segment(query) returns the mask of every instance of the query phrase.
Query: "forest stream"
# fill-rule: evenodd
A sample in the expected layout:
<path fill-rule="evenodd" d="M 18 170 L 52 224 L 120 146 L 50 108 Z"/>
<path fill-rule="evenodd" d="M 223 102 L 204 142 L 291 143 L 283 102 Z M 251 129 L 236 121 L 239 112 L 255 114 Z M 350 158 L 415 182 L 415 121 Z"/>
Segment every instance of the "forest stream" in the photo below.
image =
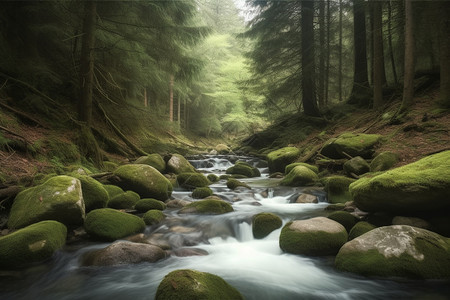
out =
<path fill-rule="evenodd" d="M 439 299 L 446 299 L 450 293 L 450 287 L 439 281 L 388 280 L 370 279 L 340 272 L 334 269 L 334 257 L 308 257 L 283 253 L 278 241 L 281 228 L 274 231 L 264 239 L 253 239 L 251 224 L 252 215 L 262 212 L 272 212 L 281 217 L 284 224 L 293 219 L 303 219 L 326 215 L 326 194 L 319 188 L 291 188 L 278 186 L 279 179 L 268 179 L 268 169 L 261 168 L 261 177 L 241 180 L 250 186 L 251 190 L 244 188 L 233 191 L 227 188 L 224 179 L 210 186 L 214 193 L 233 204 L 234 212 L 218 215 L 200 215 L 178 214 L 178 209 L 168 208 L 163 212 L 168 216 L 161 224 L 147 227 L 144 233 L 147 239 L 163 240 L 176 250 L 167 258 L 156 263 L 144 263 L 110 267 L 85 267 L 80 264 L 85 253 L 108 246 L 110 243 L 80 242 L 67 245 L 50 261 L 16 273 L 1 281 L 0 299 L 153 299 L 160 281 L 170 272 L 179 269 L 192 269 L 216 274 L 240 291 L 245 299 Z M 202 172 L 220 175 L 238 159 L 257 165 L 258 159 L 248 157 L 226 156 L 202 156 L 190 159 L 191 164 Z M 304 204 L 290 203 L 292 198 L 306 189 L 319 198 L 319 204 Z M 192 201 L 191 193 L 177 188 L 173 193 L 172 198 Z M 197 254 L 193 256 L 183 256 L 184 253 Z"/>

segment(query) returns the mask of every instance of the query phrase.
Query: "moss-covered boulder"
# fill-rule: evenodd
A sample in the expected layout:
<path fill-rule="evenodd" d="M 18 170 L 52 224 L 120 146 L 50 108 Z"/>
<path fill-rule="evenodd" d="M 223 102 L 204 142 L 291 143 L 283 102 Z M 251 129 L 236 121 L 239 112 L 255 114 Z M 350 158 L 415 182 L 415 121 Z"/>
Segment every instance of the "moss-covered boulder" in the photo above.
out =
<path fill-rule="evenodd" d="M 68 226 L 77 226 L 82 224 L 85 217 L 85 206 L 83 198 L 81 184 L 79 180 L 73 177 L 67 176 L 56 176 L 51 178 L 44 183 L 40 185 L 24 190 L 17 195 L 12 205 L 8 221 L 8 228 L 20 228 L 44 220 L 56 220 Z"/>
<path fill-rule="evenodd" d="M 358 221 L 358 219 L 354 216 L 348 212 L 344 211 L 336 211 L 327 216 L 329 217 L 328 218 L 337 222 L 344 226 L 346 229 L 348 233 Z"/>
<path fill-rule="evenodd" d="M 109 197 L 110 199 L 117 195 L 124 193 L 124 190 L 121 188 L 115 185 L 110 185 L 108 184 L 103 186 L 109 195 Z"/>
<path fill-rule="evenodd" d="M 142 156 L 137 159 L 134 163 L 137 164 L 143 164 L 148 165 L 153 167 L 157 170 L 162 173 L 164 172 L 166 168 L 166 164 L 164 160 L 161 155 L 154 153 L 156 154 L 151 154 L 146 156 Z"/>
<path fill-rule="evenodd" d="M 304 166 L 296 166 L 280 181 L 280 185 L 287 186 L 301 186 L 312 185 L 316 183 L 319 179 L 317 174 L 315 172 L 308 168 Z"/>
<path fill-rule="evenodd" d="M 366 173 L 370 171 L 370 167 L 366 160 L 359 156 L 358 156 L 349 160 L 344 163 L 343 168 L 347 175 L 351 176 L 356 175 L 358 176 Z"/>
<path fill-rule="evenodd" d="M 231 299 L 235 300 L 244 299 L 238 291 L 219 276 L 209 273 L 191 270 L 175 270 L 166 275 L 159 285 L 155 296 L 155 300 L 165 300 L 169 299 L 176 300 L 219 299 Z"/>
<path fill-rule="evenodd" d="M 344 203 L 352 200 L 351 195 L 349 191 L 349 185 L 356 180 L 354 179 L 342 176 L 332 176 L 325 179 L 325 190 L 327 193 L 327 198 L 329 203 Z"/>
<path fill-rule="evenodd" d="M 176 174 L 187 173 L 191 173 L 196 172 L 196 169 L 192 166 L 188 160 L 181 155 L 179 154 L 173 154 L 167 162 L 167 163 L 166 167 L 168 172 L 174 173 Z"/>
<path fill-rule="evenodd" d="M 216 150 L 218 154 L 228 154 L 232 151 L 231 150 L 227 145 L 223 144 L 219 144 L 215 147 L 215 151 Z"/>
<path fill-rule="evenodd" d="M 252 230 L 254 238 L 259 239 L 265 238 L 267 236 L 273 231 L 281 227 L 282 226 L 282 222 L 281 218 L 276 215 L 272 213 L 260 213 L 253 216 L 252 221 Z"/>
<path fill-rule="evenodd" d="M 164 202 L 154 199 L 148 198 L 144 198 L 146 199 L 140 199 L 135 205 L 135 209 L 140 212 L 146 212 L 150 210 L 159 210 L 161 211 L 166 209 L 166 205 Z"/>
<path fill-rule="evenodd" d="M 103 162 L 103 166 L 102 170 L 106 172 L 113 172 L 119 165 L 116 163 L 109 161 L 105 161 Z"/>
<path fill-rule="evenodd" d="M 244 163 L 236 163 L 235 165 L 231 167 L 226 170 L 226 174 L 238 175 L 242 175 L 249 178 L 253 177 L 257 177 L 261 176 L 260 171 L 256 168 Z"/>
<path fill-rule="evenodd" d="M 202 199 L 207 197 L 212 196 L 213 192 L 209 187 L 197 187 L 192 193 L 192 197 L 195 199 Z"/>
<path fill-rule="evenodd" d="M 86 231 L 92 238 L 104 241 L 113 241 L 136 233 L 141 232 L 145 229 L 145 224 L 143 220 L 136 216 L 108 208 L 98 209 L 92 211 L 87 214 L 84 226 Z"/>
<path fill-rule="evenodd" d="M 351 240 L 360 236 L 378 227 L 372 224 L 365 221 L 360 221 L 353 226 L 349 232 L 349 235 L 348 240 Z"/>
<path fill-rule="evenodd" d="M 82 264 L 85 266 L 111 266 L 129 264 L 135 264 L 144 262 L 153 263 L 166 258 L 167 254 L 164 250 L 157 246 L 148 244 L 121 241 L 112 244 L 105 248 L 93 251 L 84 255 Z"/>
<path fill-rule="evenodd" d="M 317 217 L 312 219 L 302 220 L 298 220 L 287 223 L 283 228 L 280 235 L 279 242 L 280 248 L 285 252 L 295 254 L 315 256 L 320 256 L 335 255 L 339 250 L 347 241 L 348 235 L 346 229 L 339 223 L 324 217 Z"/>
<path fill-rule="evenodd" d="M 388 277 L 400 277 L 426 279 L 435 279 L 450 278 L 450 239 L 446 238 L 435 233 L 427 230 L 405 225 L 393 225 L 374 229 L 352 240 L 344 245 L 340 250 L 335 259 L 335 265 L 339 270 L 359 274 L 365 276 Z"/>
<path fill-rule="evenodd" d="M 267 154 L 267 159 L 270 173 L 280 172 L 284 172 L 286 166 L 292 163 L 299 157 L 301 153 L 300 149 L 293 147 L 285 147 L 280 149 L 273 151 Z"/>
<path fill-rule="evenodd" d="M 0 269 L 10 269 L 22 267 L 32 263 L 44 261 L 49 258 L 59 249 L 65 244 L 67 232 L 66 226 L 59 222 L 55 221 L 41 221 L 16 231 L 6 236 L 0 237 Z"/>
<path fill-rule="evenodd" d="M 185 189 L 192 190 L 199 187 L 205 187 L 209 185 L 210 183 L 209 181 L 203 174 L 199 173 L 182 173 L 177 175 L 177 181 L 179 186 Z"/>
<path fill-rule="evenodd" d="M 89 176 L 82 176 L 76 176 L 76 178 L 80 180 L 82 188 L 82 192 L 85 205 L 85 211 L 88 212 L 94 209 L 106 207 L 110 198 L 108 193 L 102 184 L 96 180 Z"/>
<path fill-rule="evenodd" d="M 153 210 L 155 209 L 147 211 L 143 216 L 143 219 L 146 225 L 154 225 L 159 223 L 163 221 L 166 217 L 164 213 L 160 210 Z"/>
<path fill-rule="evenodd" d="M 115 196 L 109 200 L 108 205 L 109 208 L 120 209 L 132 209 L 140 199 L 140 195 L 132 191 L 127 191 Z"/>
<path fill-rule="evenodd" d="M 229 189 L 234 190 L 239 187 L 244 187 L 250 189 L 252 188 L 245 183 L 238 180 L 234 178 L 229 178 L 226 184 Z"/>
<path fill-rule="evenodd" d="M 209 174 L 208 173 L 207 178 L 210 182 L 214 183 L 218 181 L 219 181 L 219 177 L 217 175 L 213 174 Z"/>
<path fill-rule="evenodd" d="M 379 154 L 371 161 L 370 166 L 370 171 L 373 172 L 378 172 L 387 170 L 393 167 L 399 160 L 399 154 L 387 151 Z"/>
<path fill-rule="evenodd" d="M 321 150 L 321 154 L 332 159 L 347 158 L 347 154 L 353 157 L 360 156 L 367 159 L 371 158 L 374 152 L 374 147 L 381 141 L 382 137 L 381 135 L 373 134 L 355 134 L 346 132 L 340 135 L 339 137 L 328 140 L 324 145 Z"/>
<path fill-rule="evenodd" d="M 153 198 L 164 201 L 168 199 L 172 193 L 173 187 L 169 180 L 165 177 L 157 170 L 149 165 L 139 164 L 129 164 L 121 166 L 114 171 L 114 175 L 120 179 L 117 183 L 122 189 L 134 191 L 139 194 L 142 198 Z"/>
<path fill-rule="evenodd" d="M 356 181 L 349 186 L 350 193 L 357 207 L 364 211 L 371 212 L 383 211 L 398 214 L 421 214 L 425 212 L 439 212 L 448 210 L 450 206 L 450 151 L 447 151 L 429 156 L 408 165 L 387 171 L 374 177 L 365 177 Z"/>
<path fill-rule="evenodd" d="M 213 215 L 222 214 L 234 211 L 232 206 L 228 202 L 221 200 L 214 199 L 210 199 L 206 198 L 206 199 L 196 201 L 189 204 L 182 208 L 179 212 L 180 214 L 184 214 L 188 213 L 193 214 L 211 214 Z"/>
<path fill-rule="evenodd" d="M 297 166 L 302 166 L 306 167 L 311 170 L 317 174 L 319 173 L 319 170 L 317 166 L 311 165 L 306 163 L 296 162 L 291 164 L 290 164 L 286 166 L 284 173 L 287 174 L 291 172 L 293 168 L 294 168 Z"/>

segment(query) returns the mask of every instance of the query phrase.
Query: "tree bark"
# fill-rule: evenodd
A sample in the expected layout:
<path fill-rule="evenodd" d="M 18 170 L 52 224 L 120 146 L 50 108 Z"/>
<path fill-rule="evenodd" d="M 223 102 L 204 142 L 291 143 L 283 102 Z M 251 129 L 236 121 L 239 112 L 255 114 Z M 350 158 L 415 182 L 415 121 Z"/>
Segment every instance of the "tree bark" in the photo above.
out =
<path fill-rule="evenodd" d="M 342 0 L 339 0 L 339 52 L 338 56 L 339 56 L 338 76 L 338 87 L 339 101 L 342 101 L 342 47 L 343 23 L 342 25 L 343 17 L 343 13 Z"/>
<path fill-rule="evenodd" d="M 450 21 L 449 17 L 450 11 L 449 3 L 442 2 L 440 12 L 440 77 L 440 104 L 447 108 L 450 107 L 450 38 L 449 34 L 450 30 Z"/>
<path fill-rule="evenodd" d="M 315 66 L 314 61 L 315 57 L 314 44 L 314 30 L 313 26 L 314 8 L 314 2 L 309 0 L 302 0 L 301 27 L 302 53 L 302 100 L 304 112 L 306 115 L 313 116 L 320 116 L 316 103 L 315 82 Z"/>
<path fill-rule="evenodd" d="M 325 56 L 326 52 L 325 37 L 325 1 L 320 1 L 319 4 L 319 43 L 320 47 L 319 64 L 319 69 L 318 92 L 318 101 L 321 108 L 325 106 L 324 96 L 325 76 Z"/>
<path fill-rule="evenodd" d="M 399 112 L 401 114 L 407 111 L 413 103 L 413 96 L 414 88 L 413 83 L 415 67 L 414 65 L 415 55 L 414 50 L 415 46 L 414 44 L 415 42 L 413 32 L 413 18 L 412 1 L 405 0 L 405 53 L 404 57 L 405 61 L 404 66 L 405 66 L 404 79 L 403 95 L 402 102 Z"/>
<path fill-rule="evenodd" d="M 374 98 L 373 109 L 381 109 L 383 105 L 383 96 L 382 92 L 383 82 L 383 67 L 384 63 L 383 48 L 382 17 L 382 3 L 377 1 L 372 3 L 373 15 L 373 43 L 373 80 Z"/>
<path fill-rule="evenodd" d="M 172 75 L 170 76 L 169 89 L 169 121 L 172 122 L 173 122 L 174 105 L 173 100 L 174 93 L 173 92 L 174 80 L 174 76 Z"/>
<path fill-rule="evenodd" d="M 392 42 L 392 6 L 390 0 L 388 3 L 388 35 L 389 51 L 390 59 L 392 68 L 394 84 L 395 86 L 398 82 L 398 80 L 396 68 L 394 54 Z"/>
<path fill-rule="evenodd" d="M 330 64 L 330 56 L 331 58 L 330 51 L 331 47 L 330 43 L 331 39 L 330 37 L 331 33 L 330 26 L 331 28 L 331 10 L 330 8 L 331 4 L 331 0 L 327 0 L 327 41 L 326 60 L 327 60 L 326 65 L 325 86 L 325 103 L 328 104 L 329 94 L 329 84 Z"/>

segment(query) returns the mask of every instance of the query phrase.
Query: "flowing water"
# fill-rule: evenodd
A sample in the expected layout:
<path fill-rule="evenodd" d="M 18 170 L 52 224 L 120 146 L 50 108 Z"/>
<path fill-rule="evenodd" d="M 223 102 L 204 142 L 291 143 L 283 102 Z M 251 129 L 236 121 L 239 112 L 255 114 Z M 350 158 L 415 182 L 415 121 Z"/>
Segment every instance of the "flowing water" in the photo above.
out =
<path fill-rule="evenodd" d="M 275 231 L 262 240 L 255 240 L 252 235 L 251 217 L 258 212 L 271 212 L 281 216 L 284 224 L 293 219 L 304 219 L 325 214 L 326 196 L 321 189 L 309 188 L 308 192 L 316 195 L 320 202 L 316 204 L 300 204 L 290 202 L 306 189 L 277 187 L 278 179 L 268 179 L 268 170 L 261 167 L 262 177 L 242 180 L 251 186 L 253 190 L 243 189 L 233 192 L 227 188 L 224 180 L 210 186 L 215 194 L 231 202 L 235 211 L 224 215 L 208 216 L 177 215 L 178 209 L 166 209 L 167 218 L 162 224 L 147 227 L 145 237 L 150 240 L 169 245 L 174 249 L 183 249 L 160 262 L 110 267 L 82 267 L 80 261 L 84 253 L 106 247 L 108 243 L 85 242 L 68 245 L 49 262 L 25 270 L 14 272 L 0 272 L 0 299 L 153 299 L 159 284 L 166 274 L 177 269 L 193 269 L 212 273 L 220 276 L 239 290 L 246 299 L 435 299 L 448 299 L 450 289 L 445 282 L 433 281 L 396 281 L 369 279 L 339 272 L 333 269 L 333 257 L 314 258 L 283 253 L 278 246 L 278 237 L 281 229 Z M 230 156 L 202 156 L 191 160 L 192 164 L 202 172 L 220 175 L 238 159 L 257 165 L 259 161 L 253 158 Z M 190 192 L 175 189 L 172 197 L 191 201 Z M 200 256 L 181 256 L 182 251 L 194 251 L 209 254 Z"/>

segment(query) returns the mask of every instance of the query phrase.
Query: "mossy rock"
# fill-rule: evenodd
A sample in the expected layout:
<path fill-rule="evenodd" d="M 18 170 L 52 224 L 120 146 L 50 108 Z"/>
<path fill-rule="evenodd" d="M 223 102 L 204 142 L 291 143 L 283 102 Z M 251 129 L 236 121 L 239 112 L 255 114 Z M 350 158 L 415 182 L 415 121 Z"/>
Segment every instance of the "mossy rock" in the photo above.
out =
<path fill-rule="evenodd" d="M 347 175 L 352 176 L 353 174 L 358 176 L 366 173 L 370 171 L 370 167 L 368 163 L 362 157 L 358 156 L 351 159 L 344 163 L 343 168 Z"/>
<path fill-rule="evenodd" d="M 396 153 L 391 152 L 387 151 L 388 152 L 383 152 L 376 156 L 372 161 L 370 165 L 370 171 L 373 172 L 385 171 L 393 167 L 399 160 L 399 155 Z"/>
<path fill-rule="evenodd" d="M 153 209 L 148 211 L 143 215 L 143 219 L 146 225 L 154 225 L 159 223 L 163 221 L 166 217 L 164 213 L 160 210 L 157 210 Z"/>
<path fill-rule="evenodd" d="M 157 154 L 149 154 L 151 155 L 143 156 L 140 157 L 133 163 L 138 164 L 143 164 L 148 165 L 153 167 L 157 170 L 162 173 L 164 172 L 166 168 L 166 164 L 164 160 L 161 155 Z"/>
<path fill-rule="evenodd" d="M 229 147 L 227 145 L 223 144 L 219 144 L 215 147 L 215 151 L 216 150 L 218 154 L 229 154 L 231 151 Z"/>
<path fill-rule="evenodd" d="M 196 169 L 190 164 L 188 160 L 181 155 L 179 154 L 173 154 L 167 162 L 167 163 L 166 167 L 168 172 L 171 172 L 176 174 L 187 173 L 191 173 L 196 172 Z"/>
<path fill-rule="evenodd" d="M 219 299 L 236 299 L 234 300 L 244 299 L 238 291 L 219 276 L 209 273 L 192 270 L 175 270 L 166 275 L 159 285 L 156 292 L 155 300 L 165 300 L 169 299 L 176 300 Z"/>
<path fill-rule="evenodd" d="M 357 218 L 348 212 L 344 211 L 336 211 L 327 216 L 329 217 L 328 218 L 337 222 L 344 226 L 349 233 L 352 228 L 357 223 L 358 219 Z"/>
<path fill-rule="evenodd" d="M 16 231 L 0 238 L 0 269 L 12 269 L 22 267 L 34 263 L 43 261 L 52 257 L 55 251 L 61 248 L 65 245 L 67 233 L 67 227 L 58 221 L 41 221 Z"/>
<path fill-rule="evenodd" d="M 117 195 L 110 199 L 111 200 L 107 203 L 109 208 L 120 209 L 132 209 L 140 199 L 140 195 L 132 191 L 127 191 L 123 193 L 118 195 Z"/>
<path fill-rule="evenodd" d="M 153 198 L 164 201 L 168 199 L 172 193 L 173 187 L 169 180 L 165 177 L 157 170 L 149 165 L 139 164 L 130 164 L 121 166 L 115 170 L 113 174 L 121 179 L 116 184 L 125 190 L 130 190 L 136 192 L 143 198 Z"/>
<path fill-rule="evenodd" d="M 194 190 L 195 188 L 208 186 L 210 184 L 209 180 L 202 174 L 200 173 L 182 173 L 177 175 L 177 181 L 180 187 L 190 190 Z"/>
<path fill-rule="evenodd" d="M 84 228 L 89 235 L 95 239 L 106 241 L 113 241 L 137 233 L 142 232 L 145 228 L 145 224 L 143 220 L 136 216 L 108 208 L 94 210 L 88 213 L 84 224 Z"/>
<path fill-rule="evenodd" d="M 85 217 L 85 206 L 82 193 L 81 182 L 77 179 L 73 177 L 63 175 L 52 177 L 43 184 L 24 190 L 17 195 L 12 205 L 8 221 L 8 228 L 19 228 L 45 220 L 55 220 L 71 227 L 82 225 Z"/>
<path fill-rule="evenodd" d="M 214 183 L 218 181 L 219 181 L 219 177 L 217 175 L 213 174 L 209 174 L 208 173 L 207 178 L 210 182 Z"/>
<path fill-rule="evenodd" d="M 145 198 L 138 201 L 135 205 L 135 209 L 140 212 L 146 212 L 150 210 L 161 210 L 161 211 L 166 209 L 166 205 L 164 202 L 154 199 L 149 198 Z"/>
<path fill-rule="evenodd" d="M 262 239 L 269 235 L 273 231 L 281 227 L 282 226 L 282 222 L 281 218 L 276 215 L 272 213 L 260 213 L 253 216 L 252 221 L 252 231 L 254 238 L 258 239 Z"/>
<path fill-rule="evenodd" d="M 234 190 L 238 187 L 244 187 L 250 189 L 252 188 L 245 183 L 238 180 L 234 178 L 229 178 L 226 184 L 229 189 Z"/>
<path fill-rule="evenodd" d="M 349 236 L 348 239 L 351 240 L 352 240 L 378 227 L 370 223 L 364 221 L 360 221 L 353 226 L 349 232 Z"/>
<path fill-rule="evenodd" d="M 253 177 L 257 177 L 261 176 L 261 175 L 258 169 L 243 163 L 238 163 L 233 166 L 229 168 L 226 170 L 226 174 L 238 175 L 242 175 L 249 178 Z"/>
<path fill-rule="evenodd" d="M 426 212 L 439 212 L 448 210 L 450 206 L 449 198 L 450 200 L 450 151 L 447 151 L 429 156 L 408 165 L 387 171 L 374 177 L 365 177 L 356 181 L 349 186 L 350 192 L 355 203 L 359 209 L 369 212 L 375 212 L 380 211 L 389 212 L 400 215 L 402 214 L 419 215 Z"/>
<path fill-rule="evenodd" d="M 213 192 L 209 187 L 198 187 L 200 188 L 196 188 L 192 193 L 192 197 L 195 199 L 202 199 L 210 196 L 214 193 Z"/>
<path fill-rule="evenodd" d="M 295 254 L 315 256 L 320 256 L 335 255 L 339 250 L 347 241 L 348 235 L 346 229 L 339 223 L 324 217 L 316 217 L 311 219 L 293 221 L 286 224 L 282 230 L 279 239 L 280 248 L 285 252 Z"/>
<path fill-rule="evenodd" d="M 365 276 L 388 277 L 400 277 L 418 279 L 446 279 L 450 278 L 450 239 L 443 237 L 436 233 L 423 229 L 405 225 L 393 225 L 374 229 L 352 240 L 344 245 L 340 250 L 335 259 L 335 265 L 339 270 L 354 273 Z"/>
<path fill-rule="evenodd" d="M 321 150 L 321 154 L 332 159 L 347 158 L 347 154 L 353 157 L 360 156 L 367 159 L 371 158 L 374 152 L 374 147 L 381 141 L 382 137 L 381 135 L 373 134 L 355 134 L 347 132 L 340 135 L 339 137 L 328 140 L 324 145 Z"/>
<path fill-rule="evenodd" d="M 110 198 L 108 193 L 104 187 L 104 185 L 99 182 L 91 177 L 87 176 L 80 176 L 75 177 L 80 180 L 82 188 L 82 192 L 85 206 L 86 213 L 94 209 L 106 207 Z"/>
<path fill-rule="evenodd" d="M 192 202 L 184 207 L 178 212 L 181 214 L 189 213 L 192 214 L 208 214 L 215 215 L 222 214 L 234 211 L 232 206 L 229 203 L 222 200 L 210 199 L 207 198 L 205 199 Z"/>
<path fill-rule="evenodd" d="M 119 165 L 116 163 L 108 161 L 104 161 L 103 163 L 103 167 L 102 170 L 108 172 L 113 172 Z"/>
<path fill-rule="evenodd" d="M 273 151 L 267 154 L 267 159 L 270 173 L 279 172 L 284 172 L 286 166 L 292 163 L 300 156 L 301 152 L 298 148 L 294 147 L 285 147 L 280 149 Z"/>
<path fill-rule="evenodd" d="M 342 176 L 333 176 L 325 178 L 325 190 L 327 193 L 327 198 L 329 203 L 344 203 L 352 200 L 351 195 L 349 191 L 349 185 L 355 181 L 355 179 L 350 178 Z"/>
<path fill-rule="evenodd" d="M 116 196 L 125 192 L 123 189 L 115 185 L 110 185 L 108 184 L 103 186 L 105 190 L 106 190 L 109 195 L 109 197 L 110 199 Z"/>
<path fill-rule="evenodd" d="M 301 186 L 312 185 L 316 183 L 319 179 L 316 173 L 310 169 L 304 166 L 296 166 L 280 181 L 280 185 L 285 186 Z"/>
<path fill-rule="evenodd" d="M 290 164 L 286 166 L 284 173 L 285 174 L 289 174 L 292 170 L 294 168 L 297 166 L 302 166 L 306 167 L 314 172 L 314 173 L 318 174 L 319 172 L 319 170 L 317 166 L 311 165 L 306 163 L 296 162 L 291 164 Z"/>

